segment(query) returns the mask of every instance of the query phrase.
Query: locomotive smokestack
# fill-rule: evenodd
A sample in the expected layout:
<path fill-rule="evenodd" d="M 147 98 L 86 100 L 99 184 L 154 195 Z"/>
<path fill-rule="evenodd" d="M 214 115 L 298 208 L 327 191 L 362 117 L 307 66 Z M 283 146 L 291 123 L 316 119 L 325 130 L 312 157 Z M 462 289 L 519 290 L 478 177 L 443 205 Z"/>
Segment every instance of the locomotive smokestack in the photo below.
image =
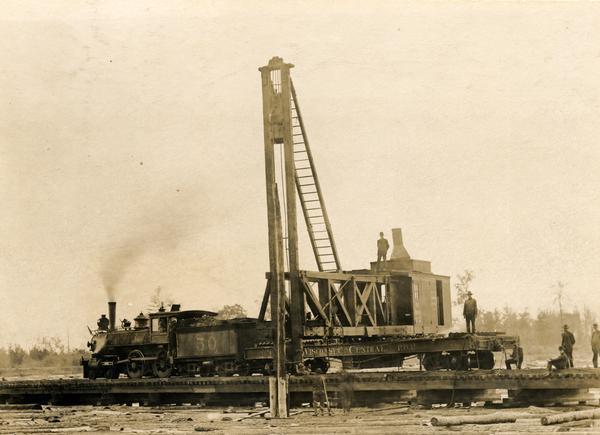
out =
<path fill-rule="evenodd" d="M 116 318 L 116 302 L 112 301 L 108 302 L 109 323 L 109 330 L 111 331 L 115 330 Z"/>

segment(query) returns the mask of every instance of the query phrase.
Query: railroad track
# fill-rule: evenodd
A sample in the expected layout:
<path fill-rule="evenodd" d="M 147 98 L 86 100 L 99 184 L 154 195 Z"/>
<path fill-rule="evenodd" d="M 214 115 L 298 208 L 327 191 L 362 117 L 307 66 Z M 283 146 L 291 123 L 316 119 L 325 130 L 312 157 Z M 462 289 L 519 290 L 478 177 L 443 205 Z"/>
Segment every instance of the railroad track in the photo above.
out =
<path fill-rule="evenodd" d="M 600 388 L 600 370 L 590 369 L 571 369 L 549 373 L 540 369 L 507 371 L 503 370 L 448 372 L 443 371 L 359 372 L 352 374 L 352 386 L 355 396 L 366 400 L 415 400 L 421 404 L 434 403 L 481 401 L 491 402 L 499 400 L 503 390 L 516 401 L 531 403 L 541 403 L 559 399 L 564 402 L 568 399 L 580 402 L 593 399 L 589 392 L 589 388 Z M 0 402 L 15 403 L 43 403 L 66 404 L 89 403 L 208 403 L 250 403 L 266 399 L 268 395 L 268 378 L 263 376 L 242 377 L 198 377 L 188 378 L 96 379 L 21 380 L 0 382 Z M 309 401 L 312 389 L 312 376 L 292 376 L 289 380 L 289 389 L 293 401 Z M 329 374 L 325 377 L 329 390 L 336 392 L 341 378 L 335 374 Z"/>

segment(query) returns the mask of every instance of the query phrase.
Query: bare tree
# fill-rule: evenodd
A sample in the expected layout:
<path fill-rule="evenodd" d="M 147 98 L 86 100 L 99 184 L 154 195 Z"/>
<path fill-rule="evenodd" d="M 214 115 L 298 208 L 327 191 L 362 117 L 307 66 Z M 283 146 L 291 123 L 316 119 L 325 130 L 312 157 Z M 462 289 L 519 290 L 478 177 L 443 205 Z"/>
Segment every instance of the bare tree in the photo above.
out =
<path fill-rule="evenodd" d="M 247 314 L 245 310 L 242 306 L 238 304 L 232 305 L 224 305 L 218 312 L 218 319 L 223 320 L 227 320 L 237 318 L 243 318 L 247 316 Z"/>
<path fill-rule="evenodd" d="M 556 285 L 554 286 L 556 289 L 554 293 L 555 296 L 553 302 L 558 304 L 560 317 L 560 323 L 564 325 L 563 314 L 563 304 L 565 297 L 566 299 L 565 292 L 565 285 L 562 281 L 558 281 Z"/>
<path fill-rule="evenodd" d="M 456 278 L 458 281 L 454 286 L 457 292 L 457 297 L 455 303 L 457 305 L 463 304 L 467 297 L 467 292 L 469 291 L 469 287 L 472 281 L 475 277 L 474 272 L 471 270 L 465 269 L 463 273 L 456 276 Z"/>
<path fill-rule="evenodd" d="M 157 312 L 162 304 L 167 310 L 167 307 L 173 304 L 173 300 L 169 295 L 165 295 L 162 290 L 162 286 L 158 286 L 154 291 L 150 299 L 149 304 L 147 308 L 149 313 Z"/>

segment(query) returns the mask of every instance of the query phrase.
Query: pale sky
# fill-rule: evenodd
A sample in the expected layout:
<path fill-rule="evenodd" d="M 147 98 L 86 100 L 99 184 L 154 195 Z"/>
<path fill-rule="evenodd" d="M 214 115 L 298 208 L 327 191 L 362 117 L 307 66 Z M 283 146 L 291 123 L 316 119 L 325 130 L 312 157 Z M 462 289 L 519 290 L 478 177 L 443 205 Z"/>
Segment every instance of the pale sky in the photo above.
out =
<path fill-rule="evenodd" d="M 107 311 L 103 276 L 114 284 L 119 317 L 132 317 L 146 306 L 156 286 L 188 309 L 216 309 L 224 304 L 241 303 L 255 316 L 264 290 L 264 273 L 268 266 L 260 75 L 257 69 L 276 55 L 296 65 L 292 72 L 344 269 L 362 268 L 375 258 L 377 233 L 402 226 L 406 247 L 414 258 L 432 260 L 434 272 L 454 277 L 466 268 L 476 271 L 473 289 L 481 307 L 551 308 L 555 282 L 565 281 L 569 305 L 600 310 L 598 296 L 600 244 L 600 3 L 505 2 L 193 1 L 57 1 L 5 1 L 0 12 L 0 232 L 0 347 L 14 342 L 29 345 L 42 335 L 70 337 L 71 346 L 83 346 L 99 314 Z M 301 268 L 316 269 L 304 231 Z"/>

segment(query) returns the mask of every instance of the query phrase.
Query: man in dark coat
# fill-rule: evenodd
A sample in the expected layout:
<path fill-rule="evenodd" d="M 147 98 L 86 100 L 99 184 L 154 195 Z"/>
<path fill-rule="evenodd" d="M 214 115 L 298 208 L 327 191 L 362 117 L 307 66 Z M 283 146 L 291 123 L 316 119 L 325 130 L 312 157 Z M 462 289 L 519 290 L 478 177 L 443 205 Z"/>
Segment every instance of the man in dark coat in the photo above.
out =
<path fill-rule="evenodd" d="M 511 365 L 516 364 L 517 369 L 521 370 L 524 357 L 524 355 L 523 348 L 515 344 L 511 355 L 510 358 L 505 361 L 507 370 L 511 370 L 512 369 Z"/>
<path fill-rule="evenodd" d="M 593 355 L 593 364 L 594 368 L 598 368 L 598 356 L 600 352 L 600 332 L 598 329 L 598 325 L 594 322 L 591 338 L 591 344 Z"/>
<path fill-rule="evenodd" d="M 575 343 L 575 338 L 573 334 L 568 330 L 568 325 L 565 324 L 563 327 L 562 340 L 561 345 L 569 359 L 570 363 L 570 367 L 574 367 L 573 360 L 573 347 Z"/>
<path fill-rule="evenodd" d="M 387 257 L 387 253 L 389 249 L 389 244 L 388 240 L 384 238 L 384 233 L 380 231 L 380 237 L 377 241 L 377 269 L 379 272 L 380 268 L 380 259 L 381 261 L 382 259 L 385 264 Z"/>
<path fill-rule="evenodd" d="M 564 369 L 569 368 L 570 364 L 570 360 L 563 347 L 559 346 L 560 355 L 556 358 L 552 359 L 548 361 L 547 366 L 548 371 L 552 371 L 552 369 L 560 370 Z"/>
<path fill-rule="evenodd" d="M 467 294 L 468 298 L 465 300 L 463 310 L 463 315 L 466 321 L 467 333 L 476 333 L 475 326 L 475 320 L 478 312 L 477 309 L 477 305 L 476 300 L 472 297 L 472 293 L 469 291 Z"/>
<path fill-rule="evenodd" d="M 103 313 L 98 321 L 97 320 L 98 329 L 103 331 L 107 331 L 109 328 L 109 319 L 105 317 L 107 316 L 104 314 Z"/>

